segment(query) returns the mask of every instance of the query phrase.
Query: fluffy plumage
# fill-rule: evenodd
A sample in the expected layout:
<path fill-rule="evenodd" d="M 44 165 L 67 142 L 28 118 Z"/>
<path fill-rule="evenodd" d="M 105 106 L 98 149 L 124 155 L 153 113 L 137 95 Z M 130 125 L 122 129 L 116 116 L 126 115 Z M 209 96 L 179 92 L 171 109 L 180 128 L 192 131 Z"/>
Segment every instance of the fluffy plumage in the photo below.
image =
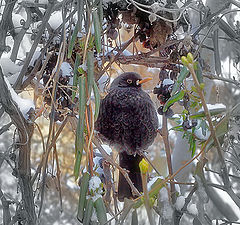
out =
<path fill-rule="evenodd" d="M 120 74 L 112 83 L 108 94 L 101 102 L 99 115 L 95 125 L 96 130 L 101 134 L 103 140 L 116 147 L 120 154 L 119 156 L 120 166 L 130 171 L 129 176 L 132 181 L 138 190 L 142 192 L 142 185 L 139 167 L 138 164 L 142 158 L 139 154 L 148 148 L 152 144 L 157 133 L 158 123 L 157 114 L 153 103 L 149 95 L 143 91 L 139 82 L 141 78 L 139 74 L 131 72 Z M 123 176 L 120 173 L 118 189 L 118 196 L 119 200 L 123 200 L 124 197 L 131 197 L 132 195 L 130 187 Z"/>

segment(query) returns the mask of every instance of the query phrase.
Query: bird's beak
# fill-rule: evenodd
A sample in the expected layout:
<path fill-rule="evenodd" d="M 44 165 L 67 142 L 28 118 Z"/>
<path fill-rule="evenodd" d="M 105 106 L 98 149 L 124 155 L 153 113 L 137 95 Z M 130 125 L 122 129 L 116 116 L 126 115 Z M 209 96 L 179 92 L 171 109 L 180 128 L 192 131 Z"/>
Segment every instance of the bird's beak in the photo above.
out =
<path fill-rule="evenodd" d="M 142 84 L 147 82 L 153 79 L 150 77 L 146 77 L 148 78 L 145 78 L 139 81 L 138 84 Z"/>

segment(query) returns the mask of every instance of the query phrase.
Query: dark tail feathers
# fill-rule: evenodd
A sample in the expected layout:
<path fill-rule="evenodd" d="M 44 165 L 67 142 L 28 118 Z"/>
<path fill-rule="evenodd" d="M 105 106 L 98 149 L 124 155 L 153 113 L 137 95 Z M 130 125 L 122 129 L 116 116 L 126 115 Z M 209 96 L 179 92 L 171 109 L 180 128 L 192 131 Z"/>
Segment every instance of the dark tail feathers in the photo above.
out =
<path fill-rule="evenodd" d="M 129 177 L 134 185 L 138 190 L 140 192 L 142 192 L 142 183 L 140 170 L 139 166 L 139 162 L 141 161 L 143 157 L 139 155 L 133 156 L 135 155 L 129 155 L 125 152 L 121 152 L 120 154 L 119 152 L 119 158 L 120 166 L 123 168 L 127 169 L 129 172 Z M 118 197 L 119 201 L 123 201 L 125 197 L 128 198 L 134 197 L 132 194 L 131 188 L 124 176 L 119 172 L 118 192 Z"/>

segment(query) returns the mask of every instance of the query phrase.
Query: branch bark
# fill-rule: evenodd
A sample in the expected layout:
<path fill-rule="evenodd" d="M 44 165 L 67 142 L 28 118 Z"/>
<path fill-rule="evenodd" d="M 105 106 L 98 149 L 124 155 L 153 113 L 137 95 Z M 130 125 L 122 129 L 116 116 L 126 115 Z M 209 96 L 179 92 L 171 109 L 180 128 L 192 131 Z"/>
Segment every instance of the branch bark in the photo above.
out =
<path fill-rule="evenodd" d="M 2 19 L 0 23 L 0 57 L 1 57 L 6 48 L 6 44 L 5 42 L 8 30 L 12 23 L 12 12 L 16 2 L 18 1 L 16 0 L 6 0 L 5 3 L 6 4 L 2 15 Z"/>
<path fill-rule="evenodd" d="M 33 124 L 27 122 L 24 118 L 22 114 L 19 110 L 16 104 L 13 100 L 4 79 L 3 73 L 0 67 L 0 90 L 1 88 L 0 97 L 0 101 L 6 113 L 8 113 L 12 121 L 16 127 L 18 131 L 19 138 L 19 142 L 16 144 L 19 149 L 19 155 L 17 171 L 17 175 L 19 180 L 20 188 L 22 194 L 23 206 L 26 212 L 27 218 L 26 218 L 29 225 L 33 225 L 36 224 L 36 218 L 35 207 L 34 203 L 33 190 L 30 182 L 31 180 L 30 162 L 31 144 L 31 139 L 33 132 L 34 127 Z"/>

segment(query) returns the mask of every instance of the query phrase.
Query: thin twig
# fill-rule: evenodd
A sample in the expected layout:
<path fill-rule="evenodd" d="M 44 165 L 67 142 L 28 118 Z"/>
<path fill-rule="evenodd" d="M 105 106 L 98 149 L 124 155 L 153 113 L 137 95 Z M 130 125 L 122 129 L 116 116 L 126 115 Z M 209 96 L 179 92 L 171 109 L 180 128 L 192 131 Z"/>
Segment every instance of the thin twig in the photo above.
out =
<path fill-rule="evenodd" d="M 0 130 L 0 134 L 1 136 L 4 132 L 8 131 L 8 129 L 12 126 L 10 125 L 14 125 L 13 124 L 12 120 L 11 122 L 3 126 Z"/>
<path fill-rule="evenodd" d="M 146 160 L 157 173 L 159 176 L 162 176 L 160 172 L 151 161 L 147 155 L 148 154 L 143 154 L 144 159 L 146 159 Z"/>
<path fill-rule="evenodd" d="M 127 181 L 131 188 L 134 195 L 141 196 L 141 195 L 137 189 L 133 184 L 130 178 L 129 179 L 128 171 L 127 173 L 126 169 L 121 168 L 105 151 L 96 137 L 94 137 L 92 141 L 94 144 L 99 150 L 104 158 L 110 163 L 117 168 L 118 168 L 118 169 L 123 175 Z"/>
<path fill-rule="evenodd" d="M 218 76 L 211 73 L 203 73 L 203 76 L 213 80 L 222 80 L 220 81 L 231 83 L 237 86 L 238 87 L 240 87 L 240 82 L 236 80 L 230 79 L 223 77 Z"/>
<path fill-rule="evenodd" d="M 165 114 L 163 114 L 162 119 L 162 125 L 161 134 L 164 142 L 165 150 L 167 158 L 167 162 L 168 166 L 169 176 L 172 176 L 173 172 L 172 166 L 171 155 L 170 145 L 169 142 L 168 135 L 167 118 Z M 171 193 L 171 197 L 172 203 L 175 203 L 176 199 L 175 192 L 175 187 L 174 183 L 171 182 L 170 185 Z"/>
<path fill-rule="evenodd" d="M 32 46 L 31 47 L 29 54 L 28 54 L 24 64 L 20 73 L 18 76 L 17 80 L 14 85 L 14 89 L 18 89 L 21 87 L 23 78 L 25 75 L 27 71 L 27 69 L 35 51 L 42 37 L 42 35 L 46 27 L 46 25 L 51 15 L 53 7 L 55 3 L 55 0 L 52 0 L 51 2 L 50 0 L 46 11 L 43 18 L 42 23 L 39 29 L 39 31 L 36 37 Z"/>

